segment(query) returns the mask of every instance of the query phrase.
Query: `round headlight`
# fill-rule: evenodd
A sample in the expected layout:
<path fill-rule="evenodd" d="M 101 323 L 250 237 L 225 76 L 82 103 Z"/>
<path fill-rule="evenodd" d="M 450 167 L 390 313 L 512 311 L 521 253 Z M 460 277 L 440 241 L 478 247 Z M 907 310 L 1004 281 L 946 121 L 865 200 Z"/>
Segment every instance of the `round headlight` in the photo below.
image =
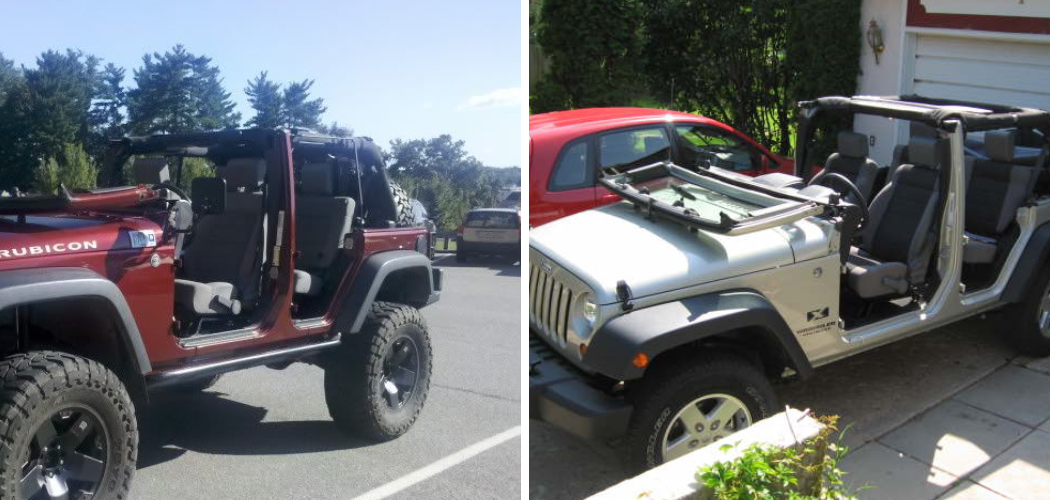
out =
<path fill-rule="evenodd" d="M 582 311 L 582 315 L 584 319 L 588 322 L 589 326 L 593 328 L 597 320 L 598 314 L 598 306 L 594 303 L 587 299 L 583 304 Z"/>

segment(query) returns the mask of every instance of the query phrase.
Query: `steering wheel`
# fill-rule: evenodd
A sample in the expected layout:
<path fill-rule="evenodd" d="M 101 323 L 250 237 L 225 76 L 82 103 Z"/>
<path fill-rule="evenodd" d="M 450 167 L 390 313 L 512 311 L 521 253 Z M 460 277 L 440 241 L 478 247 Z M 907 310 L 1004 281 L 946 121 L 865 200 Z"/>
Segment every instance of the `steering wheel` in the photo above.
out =
<path fill-rule="evenodd" d="M 860 207 L 862 217 L 858 224 L 858 231 L 865 226 L 870 217 L 870 213 L 867 200 L 853 182 L 843 175 L 837 173 L 824 171 L 819 174 L 810 180 L 807 186 L 816 185 L 823 185 L 830 188 L 836 189 L 829 185 L 827 181 L 832 180 L 838 184 L 845 187 L 847 192 L 855 197 L 856 205 Z M 841 191 L 838 192 L 846 194 Z"/>
<path fill-rule="evenodd" d="M 168 183 L 160 183 L 160 184 L 151 185 L 150 189 L 154 190 L 161 189 L 166 189 L 176 194 L 180 199 L 185 200 L 189 200 L 190 198 L 182 189 L 172 184 Z"/>

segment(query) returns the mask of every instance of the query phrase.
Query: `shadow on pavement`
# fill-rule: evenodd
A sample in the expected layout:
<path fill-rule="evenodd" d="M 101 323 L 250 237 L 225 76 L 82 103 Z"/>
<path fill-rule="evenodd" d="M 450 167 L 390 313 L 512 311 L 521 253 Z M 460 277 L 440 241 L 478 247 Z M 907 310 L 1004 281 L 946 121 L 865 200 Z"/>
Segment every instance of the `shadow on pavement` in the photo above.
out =
<path fill-rule="evenodd" d="M 465 262 L 458 262 L 452 254 L 446 255 L 437 255 L 433 261 L 433 265 L 437 267 L 448 268 L 486 268 L 498 271 L 497 276 L 502 276 L 521 277 L 521 263 L 517 258 L 512 261 L 511 257 L 501 256 L 472 256 Z"/>
<path fill-rule="evenodd" d="M 342 433 L 331 420 L 262 422 L 268 410 L 228 399 L 220 392 L 183 393 L 153 395 L 151 404 L 139 413 L 140 444 L 138 467 L 145 468 L 178 458 L 188 451 L 222 455 L 277 455 L 311 453 L 357 448 L 374 444 L 368 441 L 351 438 Z"/>

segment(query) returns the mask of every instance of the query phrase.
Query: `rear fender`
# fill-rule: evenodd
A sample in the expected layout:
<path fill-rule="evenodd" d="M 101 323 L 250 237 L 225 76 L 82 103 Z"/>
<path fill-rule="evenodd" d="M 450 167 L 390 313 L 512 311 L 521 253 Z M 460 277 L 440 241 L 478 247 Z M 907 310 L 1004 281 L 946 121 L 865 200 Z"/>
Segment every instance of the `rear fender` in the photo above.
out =
<path fill-rule="evenodd" d="M 339 316 L 335 324 L 337 332 L 355 334 L 360 331 L 373 303 L 377 300 L 384 286 L 399 286 L 396 280 L 410 280 L 412 289 L 408 296 L 412 305 L 419 307 L 436 301 L 439 294 L 440 276 L 436 276 L 428 256 L 415 251 L 405 250 L 395 250 L 375 254 L 365 260 L 354 279 L 352 288 L 342 304 Z"/>
<path fill-rule="evenodd" d="M 595 333 L 582 361 L 590 369 L 617 380 L 631 380 L 641 378 L 648 366 L 638 367 L 631 361 L 640 353 L 648 357 L 651 365 L 660 355 L 684 346 L 707 342 L 716 342 L 744 346 L 758 351 L 768 366 L 782 364 L 793 369 L 803 378 L 813 374 L 813 369 L 793 333 L 773 305 L 763 295 L 751 290 L 733 290 L 707 294 L 637 310 L 610 320 Z"/>

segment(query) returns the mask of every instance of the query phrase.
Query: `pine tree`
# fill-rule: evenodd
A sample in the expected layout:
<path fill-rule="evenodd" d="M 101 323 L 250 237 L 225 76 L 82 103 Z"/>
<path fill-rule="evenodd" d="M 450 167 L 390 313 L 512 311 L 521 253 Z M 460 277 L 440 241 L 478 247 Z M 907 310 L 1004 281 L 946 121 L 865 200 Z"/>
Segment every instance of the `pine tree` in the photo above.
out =
<path fill-rule="evenodd" d="M 327 109 L 323 104 L 323 99 L 319 98 L 310 100 L 310 90 L 315 81 L 307 79 L 300 82 L 295 82 L 288 84 L 283 93 L 283 104 L 285 112 L 285 126 L 292 128 L 308 128 L 315 129 L 321 127 L 321 116 Z"/>
<path fill-rule="evenodd" d="M 16 83 L 21 77 L 20 73 L 14 65 L 13 61 L 4 58 L 2 52 L 0 52 L 0 107 L 4 104 L 8 92 Z"/>
<path fill-rule="evenodd" d="M 262 71 L 255 79 L 248 82 L 248 86 L 244 90 L 251 106 L 257 114 L 246 124 L 250 126 L 273 129 L 283 126 L 286 121 L 284 103 L 279 84 L 268 79 L 266 71 Z"/>
<path fill-rule="evenodd" d="M 182 45 L 176 45 L 170 52 L 147 54 L 143 57 L 143 66 L 133 72 L 137 87 L 129 91 L 127 104 L 131 131 L 138 134 L 171 133 L 199 130 L 211 130 L 236 127 L 240 120 L 240 114 L 234 111 L 235 105 L 230 98 L 231 94 L 223 88 L 218 67 L 211 65 L 211 58 L 190 54 Z"/>

